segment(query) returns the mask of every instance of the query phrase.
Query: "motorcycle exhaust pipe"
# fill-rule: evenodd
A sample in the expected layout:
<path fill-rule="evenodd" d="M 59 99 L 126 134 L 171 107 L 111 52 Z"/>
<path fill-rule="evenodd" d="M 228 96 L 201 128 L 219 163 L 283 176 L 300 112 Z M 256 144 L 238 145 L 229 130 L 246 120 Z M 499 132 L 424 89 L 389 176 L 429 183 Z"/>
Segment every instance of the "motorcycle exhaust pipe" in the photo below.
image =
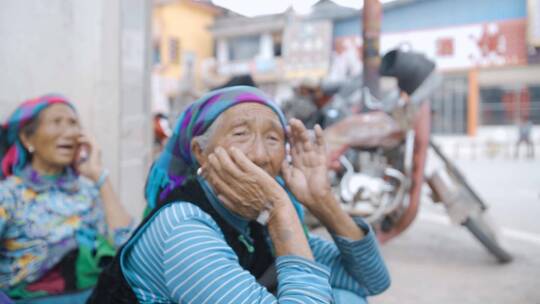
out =
<path fill-rule="evenodd" d="M 441 168 L 426 178 L 428 184 L 434 195 L 434 200 L 441 201 L 445 206 L 451 221 L 456 224 L 463 224 L 471 215 L 480 213 L 481 209 L 475 204 L 470 204 L 467 196 L 458 185 L 454 182 L 452 178 L 444 168 Z"/>

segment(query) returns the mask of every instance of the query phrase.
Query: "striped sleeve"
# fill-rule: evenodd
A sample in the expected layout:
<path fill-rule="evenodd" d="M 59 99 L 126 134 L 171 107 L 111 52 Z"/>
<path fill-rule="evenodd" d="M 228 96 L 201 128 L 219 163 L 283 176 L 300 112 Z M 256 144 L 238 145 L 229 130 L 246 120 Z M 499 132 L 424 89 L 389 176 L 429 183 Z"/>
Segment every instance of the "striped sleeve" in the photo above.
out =
<path fill-rule="evenodd" d="M 351 291 L 361 296 L 367 296 L 380 294 L 390 286 L 390 278 L 389 274 L 379 250 L 377 241 L 371 228 L 361 220 L 357 220 L 357 224 L 366 232 L 365 238 L 355 241 L 339 236 L 333 235 L 334 243 L 322 239 L 316 236 L 311 236 L 309 241 L 314 255 L 317 262 L 328 266 L 331 270 L 331 275 L 330 282 L 333 287 Z"/>
<path fill-rule="evenodd" d="M 277 258 L 276 265 L 278 276 L 278 293 L 277 298 L 256 282 L 255 278 L 240 266 L 236 255 L 226 242 L 218 226 L 209 216 L 190 203 L 179 203 L 173 208 L 166 208 L 151 224 L 139 241 L 145 241 L 144 235 L 153 233 L 152 243 L 145 247 L 135 243 L 133 253 L 138 252 L 134 266 L 138 262 L 148 261 L 145 266 L 147 269 L 134 272 L 132 268 L 128 277 L 135 278 L 138 274 L 139 280 L 128 280 L 134 289 L 138 299 L 146 298 L 148 302 L 167 299 L 175 303 L 332 303 L 332 292 L 329 282 L 330 273 L 326 266 L 296 256 L 283 256 Z"/>

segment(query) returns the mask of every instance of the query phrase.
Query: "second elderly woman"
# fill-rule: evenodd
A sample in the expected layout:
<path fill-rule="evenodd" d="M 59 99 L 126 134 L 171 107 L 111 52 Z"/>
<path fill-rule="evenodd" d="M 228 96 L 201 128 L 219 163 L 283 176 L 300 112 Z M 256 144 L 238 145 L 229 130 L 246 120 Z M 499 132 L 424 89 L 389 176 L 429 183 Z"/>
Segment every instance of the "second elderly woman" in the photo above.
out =
<path fill-rule="evenodd" d="M 19 106 L 0 129 L 0 289 L 19 303 L 84 303 L 96 281 L 100 271 L 106 262 L 114 256 L 116 248 L 120 247 L 128 238 L 132 229 L 132 221 L 115 194 L 107 172 L 101 164 L 98 147 L 93 139 L 83 131 L 74 105 L 60 95 L 45 95 L 25 102 Z"/>

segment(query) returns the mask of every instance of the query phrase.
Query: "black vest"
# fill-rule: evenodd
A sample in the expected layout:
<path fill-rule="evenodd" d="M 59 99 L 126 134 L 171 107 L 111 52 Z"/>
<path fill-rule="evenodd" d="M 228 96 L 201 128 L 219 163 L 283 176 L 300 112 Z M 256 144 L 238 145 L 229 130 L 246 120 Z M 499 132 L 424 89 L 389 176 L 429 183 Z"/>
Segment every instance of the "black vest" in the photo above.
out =
<path fill-rule="evenodd" d="M 140 229 L 152 219 L 156 213 L 169 204 L 181 201 L 189 202 L 197 206 L 212 217 L 224 234 L 226 242 L 234 251 L 238 257 L 240 266 L 248 271 L 264 286 L 271 292 L 275 292 L 277 285 L 277 275 L 273 264 L 275 259 L 267 242 L 264 227 L 254 221 L 249 224 L 251 237 L 253 241 L 252 247 L 241 241 L 240 234 L 221 217 L 211 205 L 197 180 L 191 178 L 182 186 L 173 190 L 142 222 L 133 233 L 131 238 L 138 237 Z M 111 264 L 107 266 L 101 274 L 94 290 L 87 303 L 91 304 L 124 303 L 138 303 L 137 299 L 122 272 L 120 264 L 120 258 L 124 245 L 118 252 Z"/>

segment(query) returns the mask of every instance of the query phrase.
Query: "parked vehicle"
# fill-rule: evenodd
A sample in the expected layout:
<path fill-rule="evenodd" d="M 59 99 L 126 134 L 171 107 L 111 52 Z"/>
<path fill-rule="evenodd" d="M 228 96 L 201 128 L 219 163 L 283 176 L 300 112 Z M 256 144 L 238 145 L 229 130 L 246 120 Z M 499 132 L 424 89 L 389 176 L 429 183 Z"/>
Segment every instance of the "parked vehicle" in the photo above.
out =
<path fill-rule="evenodd" d="M 367 88 L 363 87 L 360 76 L 346 82 L 313 86 L 301 86 L 296 90 L 298 97 L 284 106 L 285 112 L 292 117 L 296 111 L 305 115 L 301 118 L 309 128 L 319 123 L 325 130 L 332 181 L 336 196 L 340 199 L 345 209 L 353 216 L 362 216 L 373 225 L 380 241 L 384 243 L 403 232 L 414 220 L 419 209 L 422 185 L 427 184 L 432 192 L 433 201 L 444 205 L 452 222 L 465 226 L 501 263 L 511 262 L 512 257 L 498 242 L 494 230 L 486 219 L 487 206 L 466 180 L 455 165 L 448 159 L 431 139 L 430 132 L 431 111 L 429 97 L 437 89 L 441 76 L 435 72 L 435 65 L 421 54 L 394 50 L 384 56 L 381 63 L 381 75 L 397 79 L 397 88 L 387 91 L 380 100 L 372 96 Z M 312 102 L 312 111 L 306 115 L 304 102 Z M 426 160 L 431 167 L 426 171 Z"/>

